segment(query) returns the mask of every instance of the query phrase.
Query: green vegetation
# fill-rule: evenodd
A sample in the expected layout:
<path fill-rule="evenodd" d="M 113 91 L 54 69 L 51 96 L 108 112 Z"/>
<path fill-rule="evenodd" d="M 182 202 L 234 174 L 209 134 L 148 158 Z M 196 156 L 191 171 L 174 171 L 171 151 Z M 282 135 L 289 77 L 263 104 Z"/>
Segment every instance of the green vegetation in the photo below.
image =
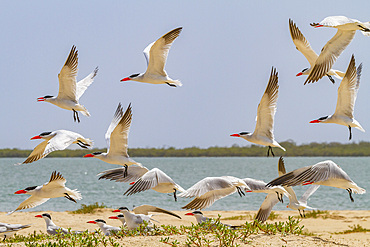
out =
<path fill-rule="evenodd" d="M 70 212 L 72 214 L 83 214 L 94 213 L 95 210 L 99 208 L 107 208 L 107 207 L 103 202 L 100 206 L 98 202 L 94 202 L 96 203 L 88 205 L 82 204 L 81 203 L 81 208 Z"/>
<path fill-rule="evenodd" d="M 370 229 L 363 228 L 361 225 L 357 224 L 357 225 L 350 226 L 348 227 L 352 229 L 348 230 L 346 230 L 342 232 L 338 232 L 335 234 L 347 234 L 351 233 L 364 232 L 370 232 Z"/>
<path fill-rule="evenodd" d="M 289 234 L 302 235 L 303 226 L 299 226 L 300 221 L 289 217 L 288 221 L 284 222 L 277 222 L 273 224 L 262 224 L 258 222 L 247 222 L 236 229 L 233 229 L 225 225 L 220 223 L 220 214 L 218 219 L 200 224 L 192 224 L 192 226 L 180 226 L 179 228 L 169 225 L 154 226 L 149 228 L 146 223 L 142 225 L 137 230 L 128 230 L 124 228 L 119 232 L 117 232 L 111 236 L 104 236 L 99 230 L 94 234 L 90 232 L 86 231 L 80 234 L 50 235 L 35 232 L 26 236 L 16 235 L 12 238 L 6 239 L 2 242 L 8 246 L 10 246 L 15 243 L 22 243 L 26 246 L 33 247 L 73 246 L 111 246 L 115 247 L 122 246 L 126 246 L 124 237 L 147 236 L 162 236 L 159 242 L 173 246 L 231 246 L 238 246 L 243 243 L 249 243 L 254 241 L 249 237 L 260 233 L 272 235 L 279 234 L 282 236 Z M 179 242 L 184 240 L 176 236 L 185 236 L 185 242 Z"/>
<path fill-rule="evenodd" d="M 260 156 L 262 157 L 267 155 L 267 148 L 262 146 L 253 145 L 247 146 L 242 146 L 234 145 L 231 147 L 211 147 L 207 148 L 189 147 L 190 148 L 177 149 L 173 147 L 165 148 L 133 148 L 129 150 L 130 156 L 135 157 L 234 157 L 243 157 L 247 156 L 252 157 Z M 277 157 L 281 155 L 286 156 L 370 156 L 370 142 L 364 142 L 343 144 L 334 142 L 330 143 L 315 143 L 296 145 L 292 140 L 279 143 L 288 150 L 284 152 L 278 148 L 274 148 L 274 152 Z M 66 150 L 53 152 L 46 157 L 81 157 L 88 153 L 102 151 L 101 149 L 86 150 L 82 149 L 75 150 Z M 6 149 L 0 149 L 0 157 L 26 157 L 30 154 L 32 150 Z"/>
<path fill-rule="evenodd" d="M 305 218 L 316 218 L 320 217 L 325 218 L 323 219 L 329 218 L 330 213 L 328 211 L 314 210 L 313 211 L 307 212 L 305 214 Z"/>

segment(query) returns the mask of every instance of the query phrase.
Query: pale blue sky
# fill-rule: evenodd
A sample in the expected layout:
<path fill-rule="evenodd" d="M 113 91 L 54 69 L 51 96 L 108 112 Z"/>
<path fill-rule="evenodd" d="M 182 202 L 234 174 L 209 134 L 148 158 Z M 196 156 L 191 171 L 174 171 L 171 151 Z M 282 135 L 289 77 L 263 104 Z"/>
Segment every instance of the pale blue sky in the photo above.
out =
<path fill-rule="evenodd" d="M 272 66 L 278 69 L 280 87 L 277 112 L 275 116 L 275 137 L 278 142 L 292 139 L 298 143 L 321 142 L 336 142 L 349 143 L 347 127 L 331 124 L 309 124 L 310 120 L 334 113 L 339 79 L 334 86 L 326 77 L 316 83 L 304 86 L 305 77 L 294 76 L 309 64 L 303 55 L 295 49 L 289 33 L 288 21 L 291 17 L 318 53 L 337 30 L 328 28 L 314 29 L 308 23 L 318 22 L 328 16 L 343 15 L 363 21 L 370 21 L 368 1 L 359 1 L 353 6 L 346 1 L 277 1 L 38 1 L 0 1 L 1 49 L 0 69 L 1 95 L 0 99 L 1 129 L 0 148 L 33 148 L 40 142 L 28 140 L 41 132 L 62 129 L 74 131 L 94 140 L 96 147 L 106 148 L 104 137 L 119 101 L 126 108 L 131 101 L 133 109 L 133 118 L 129 139 L 129 147 L 197 147 L 244 145 L 250 144 L 243 139 L 229 137 L 233 133 L 254 130 L 257 106 L 265 89 Z M 79 52 L 79 68 L 78 79 L 82 79 L 98 65 L 100 70 L 94 82 L 80 99 L 80 103 L 86 106 L 91 114 L 90 119 L 81 115 L 81 124 L 74 123 L 72 113 L 48 103 L 36 102 L 36 98 L 47 95 L 57 95 L 58 89 L 57 75 L 65 61 L 72 45 L 76 45 Z M 146 62 L 142 52 L 145 47 L 167 32 L 179 26 L 183 26 L 183 31 L 170 50 L 166 69 L 171 78 L 181 80 L 184 87 L 174 88 L 164 85 L 153 85 L 136 82 L 119 83 L 121 79 L 135 73 L 145 72 Z M 336 61 L 334 68 L 345 71 L 348 65 L 351 54 L 355 54 L 357 64 L 363 61 L 363 70 L 360 87 L 355 109 L 355 117 L 368 132 L 353 131 L 353 141 L 369 141 L 370 123 L 369 105 L 370 87 L 370 39 L 357 32 L 353 41 Z"/>

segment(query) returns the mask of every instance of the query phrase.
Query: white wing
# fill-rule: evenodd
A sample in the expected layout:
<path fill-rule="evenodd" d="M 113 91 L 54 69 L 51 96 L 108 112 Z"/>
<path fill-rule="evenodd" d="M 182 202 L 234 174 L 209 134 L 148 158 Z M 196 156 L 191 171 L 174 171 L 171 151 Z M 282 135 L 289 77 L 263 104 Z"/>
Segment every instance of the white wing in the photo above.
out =
<path fill-rule="evenodd" d="M 77 68 L 78 64 L 78 51 L 77 51 L 75 46 L 72 46 L 71 50 L 67 59 L 58 76 L 59 80 L 59 89 L 58 98 L 70 100 L 76 102 L 77 102 L 76 97 L 76 78 L 78 70 Z"/>
<path fill-rule="evenodd" d="M 289 20 L 289 27 L 291 36 L 297 50 L 301 52 L 306 58 L 312 67 L 314 64 L 318 57 L 317 53 L 312 49 L 309 42 L 308 42 L 294 22 L 290 19 Z"/>
<path fill-rule="evenodd" d="M 122 110 L 121 104 L 119 104 L 114 117 L 109 127 L 105 136 L 106 139 L 109 144 L 109 148 L 108 153 L 115 155 L 120 155 L 128 157 L 127 149 L 128 147 L 128 136 L 132 117 L 131 102 L 123 115 Z"/>
<path fill-rule="evenodd" d="M 278 74 L 275 68 L 272 68 L 270 78 L 268 84 L 260 102 L 258 106 L 257 113 L 257 121 L 254 133 L 252 134 L 257 135 L 264 136 L 274 141 L 273 126 L 274 128 L 274 117 L 276 110 L 277 106 L 278 92 L 279 85 L 278 84 Z"/>
<path fill-rule="evenodd" d="M 359 67 L 357 72 L 356 70 L 355 61 L 353 54 L 352 57 L 344 77 L 338 89 L 338 95 L 337 104 L 335 112 L 336 115 L 343 115 L 353 119 L 353 115 L 355 102 L 357 95 L 358 90 L 360 81 L 360 76 L 362 68 L 362 63 Z"/>
<path fill-rule="evenodd" d="M 135 182 L 135 183 L 123 194 L 128 196 L 136 193 L 148 190 L 155 187 L 159 184 L 163 183 L 167 183 L 176 185 L 176 184 L 169 176 L 159 169 L 157 168 L 153 168 L 153 169 L 144 174 L 143 176 L 136 181 Z"/>
<path fill-rule="evenodd" d="M 278 198 L 276 194 L 268 194 L 265 199 L 261 205 L 259 210 L 256 215 L 255 220 L 257 220 L 263 223 L 264 222 L 267 220 L 271 212 L 273 207 L 279 202 Z"/>
<path fill-rule="evenodd" d="M 311 185 L 302 196 L 299 201 L 305 204 L 307 204 L 307 201 L 310 196 L 321 186 L 319 185 Z"/>
<path fill-rule="evenodd" d="M 65 187 L 66 180 L 58 171 L 58 174 L 56 171 L 52 172 L 51 177 L 48 183 L 44 184 L 41 190 L 46 191 L 51 191 L 56 188 L 61 187 Z"/>
<path fill-rule="evenodd" d="M 289 200 L 293 202 L 298 203 L 298 200 L 296 195 L 293 189 L 289 186 L 284 186 L 284 188 L 288 193 Z M 284 162 L 282 155 L 279 159 L 278 166 L 278 172 L 279 176 L 286 174 L 286 170 Z"/>
<path fill-rule="evenodd" d="M 330 39 L 322 49 L 321 52 L 307 78 L 304 84 L 317 81 L 327 74 L 332 67 L 334 63 L 346 47 L 347 47 L 354 37 L 356 30 L 344 30 L 338 29 L 337 33 L 336 33 L 332 39 Z"/>
<path fill-rule="evenodd" d="M 87 88 L 91 85 L 94 80 L 95 76 L 96 76 L 98 71 L 98 67 L 96 67 L 95 70 L 86 77 L 78 82 L 76 86 L 76 100 L 78 101 L 79 99 L 83 94 Z"/>
<path fill-rule="evenodd" d="M 171 31 L 164 35 L 156 41 L 145 48 L 144 53 L 146 57 L 148 62 L 148 66 L 146 72 L 146 73 L 153 74 L 158 74 L 163 76 L 167 75 L 164 69 L 169 50 L 173 42 L 179 35 L 182 29 L 182 26 Z"/>
<path fill-rule="evenodd" d="M 142 205 L 134 208 L 133 211 L 136 214 L 141 214 L 148 215 L 149 212 L 153 212 L 162 213 L 168 214 L 178 218 L 180 219 L 182 218 L 178 215 L 172 212 L 155 206 L 149 205 Z"/>
<path fill-rule="evenodd" d="M 193 197 L 200 196 L 208 192 L 216 190 L 221 190 L 225 189 L 234 188 L 234 185 L 227 179 L 220 177 L 206 177 L 200 181 L 195 184 L 184 192 L 178 195 L 181 197 Z"/>
<path fill-rule="evenodd" d="M 32 196 L 23 201 L 14 211 L 7 213 L 10 214 L 11 214 L 16 211 L 24 209 L 33 208 L 42 204 L 49 200 L 51 198 L 45 198 L 39 197 L 32 195 Z"/>

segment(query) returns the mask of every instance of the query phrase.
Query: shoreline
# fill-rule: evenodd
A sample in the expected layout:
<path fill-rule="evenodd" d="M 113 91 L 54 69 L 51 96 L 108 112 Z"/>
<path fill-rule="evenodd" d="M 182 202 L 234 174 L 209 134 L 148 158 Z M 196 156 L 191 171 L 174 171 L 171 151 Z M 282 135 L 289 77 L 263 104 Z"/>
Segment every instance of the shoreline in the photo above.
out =
<path fill-rule="evenodd" d="M 280 246 L 284 245 L 291 246 L 370 246 L 370 232 L 363 232 L 344 234 L 335 234 L 351 229 L 351 226 L 359 225 L 366 229 L 370 229 L 370 210 L 329 210 L 325 211 L 316 218 L 308 217 L 301 219 L 300 225 L 304 227 L 304 231 L 310 235 L 288 235 L 282 238 L 280 235 L 273 235 L 259 234 L 251 236 L 252 246 Z M 98 228 L 97 225 L 85 223 L 90 220 L 103 219 L 110 225 L 115 226 L 121 226 L 121 222 L 118 220 L 107 219 L 110 216 L 118 215 L 109 208 L 97 209 L 94 213 L 84 214 L 72 214 L 67 211 L 62 212 L 50 211 L 24 212 L 16 212 L 11 215 L 6 215 L 6 212 L 0 212 L 0 222 L 15 224 L 32 224 L 30 228 L 19 231 L 17 235 L 26 235 L 35 231 L 46 233 L 46 225 L 44 220 L 39 218 L 35 218 L 36 215 L 46 213 L 50 214 L 54 223 L 58 226 L 75 230 L 86 230 L 93 231 Z M 221 217 L 221 222 L 233 225 L 240 225 L 245 223 L 245 221 L 251 222 L 257 211 L 203 211 L 204 216 L 211 218 L 217 218 L 220 213 Z M 184 216 L 188 211 L 172 211 L 182 217 L 182 220 L 168 215 L 160 214 L 156 214 L 153 218 L 158 221 L 157 225 L 172 225 L 178 227 L 181 225 L 189 226 L 197 220 L 192 216 Z M 160 237 L 127 237 L 122 240 L 122 246 L 138 245 L 145 246 L 167 246 L 159 241 Z M 266 222 L 271 223 L 281 221 L 287 222 L 289 215 L 297 219 L 299 215 L 298 211 L 288 210 L 282 211 L 273 211 L 277 218 Z M 171 239 L 179 239 L 180 243 L 184 243 L 185 236 L 171 236 Z M 305 211 L 308 216 L 310 211 Z"/>

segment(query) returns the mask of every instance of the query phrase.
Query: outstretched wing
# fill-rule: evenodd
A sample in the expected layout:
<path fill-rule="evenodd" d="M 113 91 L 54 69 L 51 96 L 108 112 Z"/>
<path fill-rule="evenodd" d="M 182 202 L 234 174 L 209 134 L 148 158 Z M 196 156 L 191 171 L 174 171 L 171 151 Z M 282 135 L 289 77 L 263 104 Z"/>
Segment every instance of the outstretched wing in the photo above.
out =
<path fill-rule="evenodd" d="M 59 89 L 58 98 L 70 100 L 76 102 L 77 102 L 76 97 L 76 80 L 78 69 L 77 70 L 78 62 L 78 51 L 77 51 L 75 46 L 72 46 L 71 50 L 67 59 L 58 76 L 59 80 Z"/>
<path fill-rule="evenodd" d="M 94 80 L 95 76 L 96 76 L 98 71 L 98 67 L 96 67 L 92 73 L 91 73 L 86 77 L 78 82 L 76 86 L 76 100 L 78 101 L 79 99 L 83 94 L 87 88 L 91 85 Z"/>

